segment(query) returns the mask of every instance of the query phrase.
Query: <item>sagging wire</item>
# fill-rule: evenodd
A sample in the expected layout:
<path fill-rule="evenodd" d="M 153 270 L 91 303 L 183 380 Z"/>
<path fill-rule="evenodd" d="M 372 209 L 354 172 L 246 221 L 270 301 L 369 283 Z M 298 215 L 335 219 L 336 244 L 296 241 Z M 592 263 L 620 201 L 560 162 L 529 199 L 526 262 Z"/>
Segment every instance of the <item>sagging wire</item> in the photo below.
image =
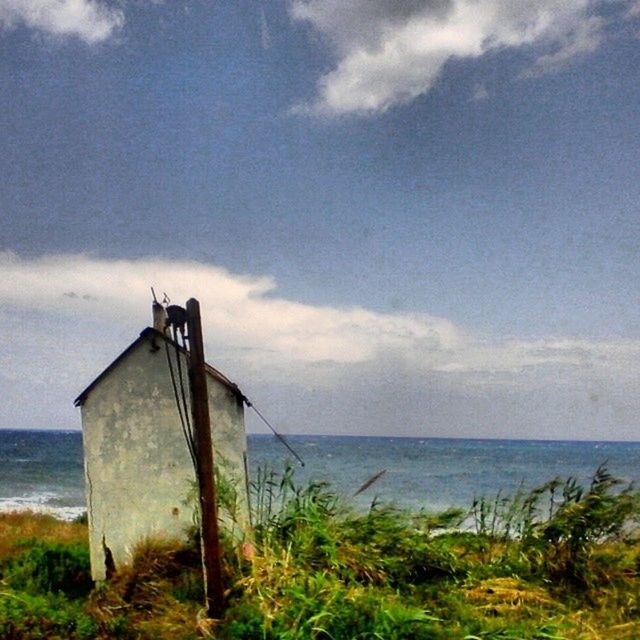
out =
<path fill-rule="evenodd" d="M 176 352 L 177 370 L 180 387 L 179 391 L 169 351 L 168 341 L 165 340 L 166 353 L 174 395 L 180 419 L 182 430 L 195 468 L 197 469 L 196 447 L 189 414 L 189 406 L 186 395 L 180 355 L 181 348 L 188 354 L 185 336 L 184 327 L 186 320 L 183 309 L 176 305 L 169 305 L 170 300 L 165 292 L 162 304 L 164 304 L 167 315 L 167 326 L 171 326 L 174 347 Z M 241 394 L 243 400 L 248 407 L 253 409 L 262 422 L 269 428 L 276 437 L 290 452 L 304 468 L 305 462 L 287 441 L 273 426 L 246 396 Z M 154 300 L 157 304 L 155 291 L 151 288 Z M 178 337 L 178 332 L 183 340 L 181 346 Z"/>
<path fill-rule="evenodd" d="M 173 366 L 171 359 L 170 352 L 169 341 L 165 341 L 165 351 L 167 359 L 174 396 L 180 420 L 181 427 L 194 468 L 197 468 L 197 462 L 194 443 L 189 420 L 187 415 L 185 415 L 187 411 L 181 402 Z M 178 351 L 176 355 L 178 363 L 180 362 L 180 355 Z M 181 381 L 181 387 L 183 387 L 182 380 Z"/>
<path fill-rule="evenodd" d="M 305 463 L 298 453 L 297 453 L 287 441 L 283 435 L 279 433 L 263 415 L 248 398 L 244 397 L 244 401 L 249 408 L 252 408 L 257 415 L 262 421 L 272 432 L 276 437 L 292 454 L 298 461 L 303 468 Z"/>
<path fill-rule="evenodd" d="M 180 355 L 180 348 L 178 340 L 178 330 L 174 324 L 172 327 L 174 343 L 176 354 L 178 373 L 178 378 L 180 382 L 180 393 L 186 418 L 186 422 L 192 446 L 195 452 L 195 444 L 191 422 L 189 415 L 189 404 L 187 400 L 182 371 L 182 367 Z M 180 334 L 182 338 L 182 344 L 181 346 L 184 352 L 187 353 L 187 349 L 184 335 L 184 331 L 181 327 Z"/>
<path fill-rule="evenodd" d="M 184 318 L 180 317 L 176 322 L 175 310 L 182 311 L 180 307 L 169 307 L 170 298 L 164 293 L 162 305 L 165 309 L 167 323 L 173 329 L 173 340 L 175 351 L 180 391 L 176 382 L 176 377 L 170 354 L 169 341 L 165 340 L 165 350 L 174 396 L 182 430 L 193 465 L 197 472 L 197 462 L 195 442 L 189 416 L 189 406 L 187 402 L 182 370 L 180 349 L 178 341 L 177 329 L 179 325 L 184 347 Z M 159 304 L 152 286 L 151 290 L 155 304 Z"/>

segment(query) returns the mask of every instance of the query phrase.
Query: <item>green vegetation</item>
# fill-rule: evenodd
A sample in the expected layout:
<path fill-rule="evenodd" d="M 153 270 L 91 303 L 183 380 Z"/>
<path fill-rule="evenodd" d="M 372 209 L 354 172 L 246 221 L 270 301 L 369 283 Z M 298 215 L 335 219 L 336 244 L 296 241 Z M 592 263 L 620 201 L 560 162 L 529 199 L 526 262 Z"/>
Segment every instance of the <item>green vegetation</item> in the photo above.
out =
<path fill-rule="evenodd" d="M 119 571 L 111 581 L 89 590 L 85 522 L 63 523 L 42 516 L 14 514 L 0 515 L 0 637 L 10 640 L 21 638 L 180 638 L 323 640 L 423 640 L 626 639 L 640 638 L 640 538 L 638 534 L 640 497 L 631 487 L 623 487 L 601 467 L 587 488 L 571 480 L 555 480 L 528 492 L 521 489 L 512 496 L 475 500 L 468 514 L 455 509 L 441 514 L 413 513 L 374 502 L 365 514 L 353 512 L 324 483 L 298 487 L 289 468 L 282 474 L 261 472 L 253 488 L 254 522 L 253 539 L 240 544 L 225 539 L 225 577 L 228 607 L 223 621 L 209 621 L 202 617 L 200 555 L 196 545 L 149 540 L 140 545 L 132 565 Z M 233 491 L 225 493 L 225 518 L 233 517 Z"/>

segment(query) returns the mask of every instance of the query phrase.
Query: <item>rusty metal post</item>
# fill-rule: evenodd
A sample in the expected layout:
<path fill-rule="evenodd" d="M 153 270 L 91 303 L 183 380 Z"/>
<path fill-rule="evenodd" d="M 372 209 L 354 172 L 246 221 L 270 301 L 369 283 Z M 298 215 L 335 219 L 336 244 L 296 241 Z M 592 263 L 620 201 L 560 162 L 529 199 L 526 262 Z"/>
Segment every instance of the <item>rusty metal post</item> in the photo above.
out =
<path fill-rule="evenodd" d="M 221 618 L 224 608 L 224 594 L 221 567 L 221 555 L 218 526 L 217 501 L 215 482 L 210 420 L 202 332 L 199 302 L 192 297 L 186 302 L 188 339 L 190 348 L 189 367 L 189 376 L 192 400 L 192 410 L 201 515 L 201 537 L 206 608 L 210 618 Z"/>

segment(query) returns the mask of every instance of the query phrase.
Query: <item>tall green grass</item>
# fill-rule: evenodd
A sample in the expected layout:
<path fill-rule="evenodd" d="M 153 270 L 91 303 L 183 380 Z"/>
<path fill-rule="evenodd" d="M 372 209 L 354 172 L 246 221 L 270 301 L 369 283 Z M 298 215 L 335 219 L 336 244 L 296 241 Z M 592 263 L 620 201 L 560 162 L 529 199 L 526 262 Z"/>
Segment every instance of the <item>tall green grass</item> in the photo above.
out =
<path fill-rule="evenodd" d="M 208 621 L 203 618 L 200 554 L 195 536 L 191 542 L 142 541 L 131 566 L 120 569 L 113 580 L 88 591 L 86 546 L 60 524 L 60 537 L 57 541 L 52 524 L 47 522 L 47 542 L 34 537 L 35 526 L 24 527 L 30 534 L 22 539 L 6 523 L 12 516 L 0 516 L 0 528 L 13 532 L 0 557 L 0 638 L 183 638 L 326 640 L 377 639 L 401 640 L 478 639 L 640 639 L 640 541 L 638 537 L 639 498 L 633 487 L 623 485 L 601 467 L 586 487 L 572 479 L 554 480 L 527 492 L 521 487 L 512 495 L 475 499 L 468 511 L 452 510 L 442 513 L 413 512 L 374 502 L 366 512 L 355 511 L 325 483 L 298 484 L 289 466 L 280 473 L 261 470 L 252 486 L 253 531 L 240 541 L 237 529 L 223 540 L 226 611 L 222 621 Z M 223 507 L 227 515 L 234 513 L 234 492 L 226 490 Z"/>

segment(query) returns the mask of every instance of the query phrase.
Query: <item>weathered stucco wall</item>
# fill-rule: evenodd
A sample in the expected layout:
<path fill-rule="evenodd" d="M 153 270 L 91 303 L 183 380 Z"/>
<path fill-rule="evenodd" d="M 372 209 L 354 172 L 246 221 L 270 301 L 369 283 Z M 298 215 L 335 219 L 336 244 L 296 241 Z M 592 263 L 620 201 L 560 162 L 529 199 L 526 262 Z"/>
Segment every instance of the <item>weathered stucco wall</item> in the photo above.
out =
<path fill-rule="evenodd" d="M 128 354 L 90 391 L 82 406 L 83 433 L 92 573 L 96 581 L 105 578 L 105 546 L 110 550 L 117 567 L 130 563 L 135 546 L 147 537 L 184 537 L 187 529 L 194 524 L 194 510 L 196 502 L 195 474 L 180 423 L 168 366 L 165 342 L 161 339 L 155 339 L 157 350 L 149 337 Z M 240 529 L 248 517 L 245 468 L 246 442 L 242 402 L 227 386 L 211 376 L 207 376 L 215 460 L 226 479 L 237 491 Z M 188 393 L 185 356 L 181 355 L 185 389 Z M 176 351 L 169 346 L 176 376 Z"/>

